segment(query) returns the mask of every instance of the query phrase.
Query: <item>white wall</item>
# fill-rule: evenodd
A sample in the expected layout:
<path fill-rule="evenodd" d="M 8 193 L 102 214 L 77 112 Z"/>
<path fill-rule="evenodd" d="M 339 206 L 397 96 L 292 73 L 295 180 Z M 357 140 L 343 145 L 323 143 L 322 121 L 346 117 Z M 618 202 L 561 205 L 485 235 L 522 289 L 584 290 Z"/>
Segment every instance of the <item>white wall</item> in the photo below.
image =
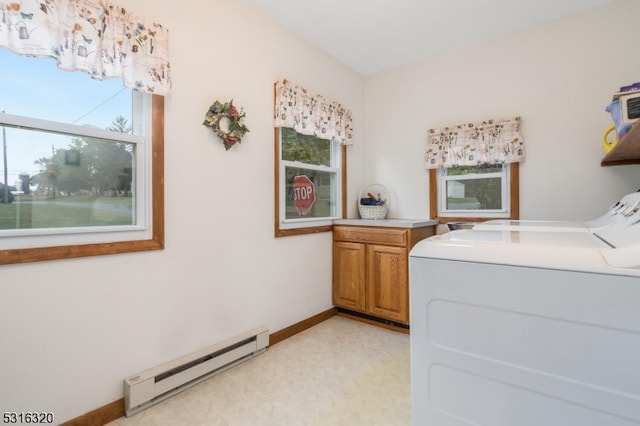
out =
<path fill-rule="evenodd" d="M 619 0 L 583 14 L 555 21 L 505 37 L 368 77 L 365 82 L 366 156 L 366 180 L 383 182 L 395 196 L 395 203 L 390 204 L 390 215 L 397 217 L 427 217 L 429 213 L 427 173 L 424 169 L 423 157 L 427 129 L 492 118 L 522 117 L 522 130 L 526 145 L 526 160 L 521 165 L 521 217 L 532 219 L 589 219 L 597 216 L 622 195 L 640 189 L 640 166 L 599 167 L 604 153 L 600 142 L 602 131 L 612 123 L 604 109 L 611 99 L 611 94 L 621 86 L 640 80 L 640 57 L 637 52 L 640 29 L 636 19 L 640 14 L 640 1 Z"/>
<path fill-rule="evenodd" d="M 634 21 L 640 11 L 640 4 L 629 0 L 476 47 L 373 76 L 366 80 L 321 52 L 313 49 L 238 0 L 197 1 L 188 3 L 121 0 L 118 4 L 155 19 L 170 29 L 174 90 L 166 100 L 166 247 L 164 251 L 2 266 L 0 308 L 0 411 L 54 411 L 58 423 L 122 398 L 122 378 L 263 324 L 274 332 L 331 307 L 331 234 L 324 234 L 273 239 L 273 82 L 286 78 L 348 106 L 354 114 L 356 146 L 349 148 L 349 217 L 355 217 L 358 193 L 365 183 L 382 182 L 393 191 L 392 216 L 424 217 L 428 216 L 428 185 L 421 158 L 427 128 L 491 117 L 522 116 L 529 157 L 522 166 L 522 216 L 543 218 L 555 214 L 587 219 L 599 213 L 605 204 L 640 185 L 638 166 L 600 168 L 600 133 L 610 122 L 603 110 L 615 87 L 638 80 L 639 59 L 634 51 L 640 30 Z M 228 152 L 210 130 L 200 124 L 211 102 L 231 99 L 246 110 L 250 134 Z"/>
<path fill-rule="evenodd" d="M 169 27 L 174 92 L 166 98 L 165 137 L 166 247 L 164 251 L 5 266 L 0 267 L 2 294 L 0 300 L 0 411 L 54 411 L 58 424 L 123 397 L 122 379 L 146 369 L 261 325 L 277 331 L 331 307 L 331 233 L 274 239 L 273 234 L 273 82 L 285 78 L 347 106 L 353 111 L 356 145 L 363 141 L 363 78 L 317 49 L 311 48 L 238 0 L 197 1 L 188 3 L 121 0 L 118 4 Z M 249 132 L 240 144 L 225 152 L 222 142 L 202 123 L 205 112 L 215 100 L 232 100 L 246 111 Z M 362 146 L 349 149 L 356 185 L 362 154 Z"/>

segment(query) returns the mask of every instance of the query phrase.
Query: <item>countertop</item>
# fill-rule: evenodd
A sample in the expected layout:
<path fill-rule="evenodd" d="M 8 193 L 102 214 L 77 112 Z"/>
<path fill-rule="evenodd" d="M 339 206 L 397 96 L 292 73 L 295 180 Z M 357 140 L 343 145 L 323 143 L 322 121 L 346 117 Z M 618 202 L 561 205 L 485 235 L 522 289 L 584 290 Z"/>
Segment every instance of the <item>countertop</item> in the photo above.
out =
<path fill-rule="evenodd" d="M 407 228 L 417 228 L 429 226 L 435 226 L 439 223 L 437 220 L 423 219 L 338 219 L 333 221 L 334 226 L 335 225 L 364 226 L 390 227 Z"/>

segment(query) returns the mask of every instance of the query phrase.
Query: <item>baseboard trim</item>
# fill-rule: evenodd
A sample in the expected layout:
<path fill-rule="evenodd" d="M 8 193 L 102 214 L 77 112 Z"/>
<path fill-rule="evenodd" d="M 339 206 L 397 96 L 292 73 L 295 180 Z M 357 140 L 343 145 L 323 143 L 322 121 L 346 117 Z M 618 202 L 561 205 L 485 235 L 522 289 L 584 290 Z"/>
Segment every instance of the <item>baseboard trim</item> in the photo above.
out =
<path fill-rule="evenodd" d="M 269 339 L 269 345 L 272 346 L 290 337 L 314 326 L 336 315 L 337 309 L 334 307 L 290 326 L 286 328 L 270 334 Z"/>
<path fill-rule="evenodd" d="M 102 426 L 124 416 L 125 414 L 125 407 L 124 398 L 122 398 L 90 412 L 61 424 L 61 426 Z"/>
<path fill-rule="evenodd" d="M 71 420 L 61 424 L 61 426 L 102 426 L 125 416 L 125 409 L 124 398 L 118 400 Z M 338 309 L 332 308 L 269 335 L 269 345 L 272 346 L 294 335 L 312 327 L 336 315 Z"/>

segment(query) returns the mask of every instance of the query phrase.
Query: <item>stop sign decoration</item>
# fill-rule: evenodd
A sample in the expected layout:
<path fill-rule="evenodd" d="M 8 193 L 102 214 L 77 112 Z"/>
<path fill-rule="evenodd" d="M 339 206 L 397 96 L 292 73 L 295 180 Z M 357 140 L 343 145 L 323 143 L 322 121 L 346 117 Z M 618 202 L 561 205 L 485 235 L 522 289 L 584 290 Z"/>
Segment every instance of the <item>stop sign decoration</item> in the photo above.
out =
<path fill-rule="evenodd" d="M 300 216 L 307 216 L 309 212 L 316 200 L 315 184 L 305 175 L 301 175 L 293 177 L 294 205 Z"/>

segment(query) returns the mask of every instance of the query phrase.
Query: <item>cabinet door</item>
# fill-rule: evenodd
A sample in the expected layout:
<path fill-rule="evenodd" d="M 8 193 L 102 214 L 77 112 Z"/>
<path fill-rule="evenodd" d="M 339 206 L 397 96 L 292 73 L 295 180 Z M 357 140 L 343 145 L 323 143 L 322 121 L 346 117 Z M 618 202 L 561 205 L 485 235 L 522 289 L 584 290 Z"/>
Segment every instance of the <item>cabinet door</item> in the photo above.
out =
<path fill-rule="evenodd" d="M 406 248 L 377 245 L 367 245 L 367 311 L 373 315 L 408 324 L 409 319 L 408 296 L 408 254 Z"/>
<path fill-rule="evenodd" d="M 362 312 L 365 310 L 365 257 L 366 253 L 364 244 L 345 242 L 334 242 L 333 265 L 333 301 L 334 305 Z"/>

